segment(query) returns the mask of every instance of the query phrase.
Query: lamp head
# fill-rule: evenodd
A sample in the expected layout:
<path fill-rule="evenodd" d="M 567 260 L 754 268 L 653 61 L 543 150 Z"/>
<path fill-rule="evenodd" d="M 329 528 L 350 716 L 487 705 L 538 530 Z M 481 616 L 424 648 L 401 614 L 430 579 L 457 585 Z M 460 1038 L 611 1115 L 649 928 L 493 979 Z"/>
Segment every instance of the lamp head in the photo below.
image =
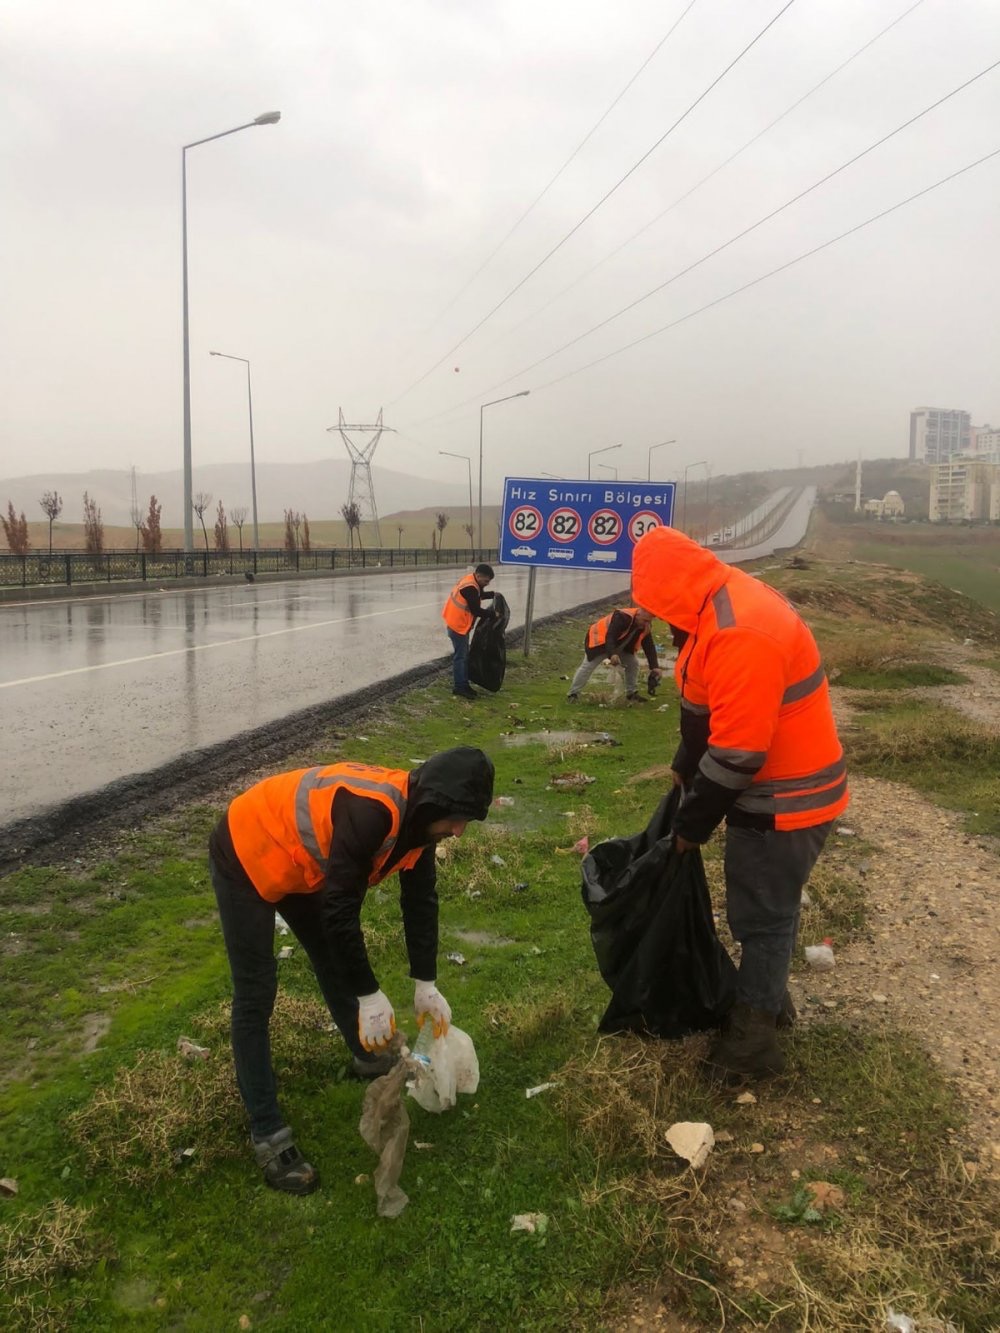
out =
<path fill-rule="evenodd" d="M 279 123 L 281 116 L 280 111 L 269 111 L 254 118 L 254 125 L 267 125 Z"/>

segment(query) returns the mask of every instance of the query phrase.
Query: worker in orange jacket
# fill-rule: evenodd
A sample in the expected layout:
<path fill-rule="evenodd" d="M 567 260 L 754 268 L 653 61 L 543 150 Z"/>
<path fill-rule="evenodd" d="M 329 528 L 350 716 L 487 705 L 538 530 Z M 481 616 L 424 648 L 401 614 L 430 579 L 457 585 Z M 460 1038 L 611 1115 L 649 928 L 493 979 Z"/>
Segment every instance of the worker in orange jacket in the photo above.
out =
<path fill-rule="evenodd" d="M 472 701 L 480 697 L 470 686 L 468 674 L 469 636 L 475 621 L 492 615 L 492 608 L 484 608 L 482 604 L 485 600 L 493 599 L 496 594 L 484 591 L 494 577 L 494 569 L 487 563 L 479 563 L 473 572 L 463 576 L 451 590 L 442 610 L 442 614 L 453 650 L 453 696 Z"/>
<path fill-rule="evenodd" d="M 607 660 L 614 666 L 623 665 L 627 700 L 639 703 L 646 702 L 637 689 L 639 670 L 637 652 L 640 647 L 644 650 L 651 680 L 659 681 L 661 675 L 656 648 L 650 628 L 652 619 L 648 611 L 633 606 L 616 609 L 589 626 L 584 642 L 585 655 L 572 680 L 567 697 L 568 702 L 576 702 L 580 692 L 600 664 Z"/>
<path fill-rule="evenodd" d="M 669 527 L 657 527 L 638 540 L 633 553 L 633 595 L 636 603 L 669 623 L 679 648 L 675 672 L 681 707 L 681 742 L 672 763 L 673 780 L 685 792 L 673 828 L 676 850 L 682 854 L 703 844 L 723 818 L 727 826 L 724 864 L 729 926 L 742 948 L 735 1003 L 721 1037 L 709 1057 L 712 1077 L 728 1082 L 780 1073 L 785 1062 L 775 1029 L 795 1021 L 786 985 L 798 929 L 802 891 L 833 824 L 848 803 L 845 761 L 832 714 L 828 684 L 813 635 L 794 609 L 778 592 Z"/>
<path fill-rule="evenodd" d="M 280 1110 L 270 1052 L 269 1025 L 277 990 L 277 971 L 273 943 L 278 911 L 307 954 L 331 1015 L 352 1053 L 352 1072 L 360 1078 L 374 1078 L 388 1071 L 396 1057 L 388 1048 L 396 1026 L 393 1007 L 381 989 L 368 958 L 360 916 L 367 889 L 397 872 L 410 975 L 415 979 L 414 1012 L 419 1026 L 430 1016 L 437 1036 L 447 1031 L 452 1011 L 435 985 L 438 937 L 435 846 L 444 838 L 462 835 L 469 820 L 485 820 L 492 799 L 494 766 L 484 751 L 463 745 L 434 755 L 411 771 L 358 763 L 340 763 L 283 773 L 264 780 L 235 798 L 209 838 L 209 864 L 233 980 L 232 1042 L 238 1085 L 249 1116 L 255 1156 L 269 1186 L 302 1195 L 316 1188 L 319 1175 L 301 1153 Z"/>

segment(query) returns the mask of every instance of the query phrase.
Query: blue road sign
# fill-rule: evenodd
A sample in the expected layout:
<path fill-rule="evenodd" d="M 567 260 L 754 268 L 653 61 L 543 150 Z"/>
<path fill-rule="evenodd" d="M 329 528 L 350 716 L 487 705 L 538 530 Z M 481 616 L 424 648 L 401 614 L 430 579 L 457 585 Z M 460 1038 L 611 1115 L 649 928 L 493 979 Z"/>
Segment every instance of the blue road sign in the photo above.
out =
<path fill-rule="evenodd" d="M 672 525 L 675 483 L 582 481 L 521 478 L 506 478 L 505 483 L 499 549 L 499 563 L 525 566 L 620 570 L 631 570 L 633 544 L 651 527 Z"/>

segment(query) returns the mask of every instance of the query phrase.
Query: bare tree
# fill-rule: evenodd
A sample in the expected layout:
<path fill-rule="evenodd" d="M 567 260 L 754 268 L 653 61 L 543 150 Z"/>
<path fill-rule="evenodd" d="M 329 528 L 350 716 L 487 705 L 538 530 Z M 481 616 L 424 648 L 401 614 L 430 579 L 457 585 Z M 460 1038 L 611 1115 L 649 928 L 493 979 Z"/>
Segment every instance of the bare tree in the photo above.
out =
<path fill-rule="evenodd" d="M 85 546 L 87 553 L 93 555 L 98 555 L 102 553 L 104 548 L 104 528 L 101 510 L 85 490 L 84 497 L 84 524 Z"/>
<path fill-rule="evenodd" d="M 468 523 L 463 526 L 463 529 L 469 538 L 471 551 L 473 547 L 474 529 L 472 523 Z"/>
<path fill-rule="evenodd" d="M 398 549 L 401 549 L 402 536 L 405 530 L 405 526 L 399 525 L 397 526 L 398 538 Z"/>
<path fill-rule="evenodd" d="M 30 547 L 26 518 L 23 510 L 18 518 L 15 512 L 12 501 L 8 501 L 8 513 L 6 517 L 0 516 L 1 521 L 11 553 L 18 555 L 26 555 Z"/>
<path fill-rule="evenodd" d="M 295 512 L 289 509 L 284 511 L 284 547 L 287 552 L 292 553 L 297 549 L 297 545 L 295 527 Z"/>
<path fill-rule="evenodd" d="M 155 555 L 162 551 L 161 506 L 155 495 L 150 495 L 148 510 L 140 529 L 143 546 L 147 553 Z"/>
<path fill-rule="evenodd" d="M 134 498 L 130 508 L 130 517 L 132 525 L 136 531 L 136 551 L 140 550 L 139 549 L 144 518 L 141 510 L 138 505 L 137 499 Z"/>
<path fill-rule="evenodd" d="M 444 531 L 450 520 L 449 515 L 443 511 L 439 511 L 436 515 L 436 529 L 438 534 L 437 547 L 438 554 L 443 548 L 443 539 Z"/>
<path fill-rule="evenodd" d="M 353 553 L 355 531 L 357 535 L 359 547 L 363 549 L 360 530 L 361 524 L 361 515 L 359 505 L 355 502 L 350 502 L 343 505 L 340 512 L 349 529 L 350 548 Z"/>
<path fill-rule="evenodd" d="M 302 516 L 297 510 L 292 517 L 292 523 L 295 531 L 296 547 L 301 549 L 300 528 L 301 528 Z"/>
<path fill-rule="evenodd" d="M 311 552 L 311 538 L 309 522 L 307 515 L 303 514 L 302 519 L 303 528 L 302 532 L 301 549 L 307 554 Z"/>
<path fill-rule="evenodd" d="M 52 554 L 52 534 L 53 524 L 62 511 L 63 501 L 56 491 L 45 491 L 39 503 L 48 518 L 49 528 L 49 553 L 50 559 Z"/>
<path fill-rule="evenodd" d="M 209 548 L 209 544 L 204 517 L 205 512 L 211 504 L 213 498 L 211 493 L 199 491 L 194 496 L 192 500 L 192 507 L 197 516 L 202 527 L 206 552 Z"/>
<path fill-rule="evenodd" d="M 237 527 L 239 536 L 239 550 L 242 555 L 243 552 L 242 537 L 242 530 L 247 518 L 247 506 L 233 506 L 230 511 L 229 516 L 235 526 Z"/>
<path fill-rule="evenodd" d="M 229 552 L 230 544 L 226 512 L 220 499 L 217 508 L 217 513 L 214 528 L 215 549 L 222 552 Z"/>

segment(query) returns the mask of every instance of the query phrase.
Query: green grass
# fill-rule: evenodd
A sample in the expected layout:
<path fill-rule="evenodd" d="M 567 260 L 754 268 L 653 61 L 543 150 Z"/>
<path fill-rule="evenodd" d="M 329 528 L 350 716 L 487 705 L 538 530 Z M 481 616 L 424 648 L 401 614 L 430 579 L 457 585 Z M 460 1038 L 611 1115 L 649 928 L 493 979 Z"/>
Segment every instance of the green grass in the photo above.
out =
<path fill-rule="evenodd" d="M 952 547 L 944 543 L 925 545 L 898 543 L 886 544 L 857 541 L 854 547 L 857 559 L 863 562 L 878 562 L 911 571 L 938 582 L 995 611 L 1000 613 L 1000 579 L 997 572 L 1000 559 L 1000 533 L 993 544 L 985 550 L 959 545 Z"/>
<path fill-rule="evenodd" d="M 197 806 L 125 838 L 102 863 L 32 868 L 0 880 L 0 1066 L 1 1174 L 17 1178 L 21 1192 L 0 1211 L 0 1324 L 77 1330 L 236 1328 L 245 1314 L 254 1328 L 400 1330 L 605 1328 L 637 1284 L 664 1280 L 674 1309 L 716 1328 L 721 1303 L 731 1327 L 761 1327 L 781 1308 L 775 1328 L 802 1327 L 803 1309 L 832 1311 L 827 1327 L 875 1327 L 881 1298 L 897 1290 L 918 1293 L 918 1308 L 947 1307 L 969 1329 L 986 1329 L 990 1297 L 964 1281 L 986 1251 L 977 1228 L 928 1249 L 922 1239 L 952 1225 L 959 1205 L 986 1213 L 979 1194 L 940 1177 L 938 1143 L 960 1121 L 935 1068 L 919 1050 L 889 1032 L 859 1033 L 820 1021 L 792 1038 L 792 1073 L 748 1108 L 706 1086 L 697 1073 L 705 1038 L 670 1044 L 595 1039 L 607 993 L 594 965 L 573 842 L 638 831 L 658 799 L 663 783 L 629 778 L 671 757 L 678 714 L 666 685 L 654 704 L 628 709 L 598 686 L 569 710 L 562 676 L 578 664 L 581 624 L 537 630 L 532 659 L 513 654 L 503 694 L 470 707 L 455 704 L 443 679 L 373 713 L 353 739 L 319 736 L 311 762 L 349 758 L 407 766 L 454 743 L 482 744 L 497 762 L 497 792 L 515 800 L 451 845 L 441 868 L 441 987 L 480 1055 L 480 1091 L 440 1118 L 411 1105 L 411 1141 L 402 1181 L 411 1204 L 396 1221 L 378 1220 L 370 1177 L 376 1161 L 356 1131 L 364 1089 L 346 1078 L 347 1048 L 325 1026 L 313 978 L 300 949 L 282 968 L 273 1032 L 283 1108 L 324 1183 L 315 1195 L 298 1200 L 267 1191 L 252 1161 L 229 1066 L 225 1021 L 229 980 L 202 849 L 216 811 Z M 821 1145 L 828 1174 L 850 1184 L 848 1215 L 823 1238 L 827 1249 L 796 1252 L 808 1299 L 782 1269 L 748 1293 L 727 1263 L 739 1233 L 727 1201 L 746 1190 L 766 1209 L 794 1196 L 793 1164 L 811 1180 Z M 847 939 L 865 923 L 857 841 L 839 839 L 818 866 L 802 930 Z M 363 918 L 375 972 L 407 1027 L 411 994 L 393 880 L 370 893 Z M 704 1176 L 678 1175 L 662 1135 L 673 1119 L 705 1119 L 733 1136 Z M 611 731 L 621 746 L 506 746 L 507 736 L 565 727 Z M 550 1216 L 545 1235 L 510 1235 L 510 1215 L 530 1211 Z M 208 1063 L 181 1064 L 174 1050 L 182 1033 L 211 1047 Z M 550 789 L 550 777 L 573 768 L 596 778 L 582 793 Z M 717 900 L 721 873 L 717 842 L 705 859 Z M 528 1101 L 524 1089 L 552 1079 L 560 1086 Z M 84 1054 L 88 1034 L 104 1030 L 94 1050 Z M 186 1166 L 173 1163 L 182 1148 L 195 1149 Z M 808 1246 L 810 1228 L 790 1227 Z"/>
<path fill-rule="evenodd" d="M 873 776 L 905 782 L 946 808 L 963 811 L 969 832 L 1000 836 L 1000 738 L 995 732 L 967 720 L 953 710 L 921 700 L 901 699 L 890 693 L 873 693 L 854 700 L 860 712 L 860 725 L 844 737 L 849 764 Z"/>
<path fill-rule="evenodd" d="M 837 678 L 837 684 L 845 687 L 872 690 L 898 690 L 916 687 L 968 683 L 968 676 L 952 669 L 928 663 L 913 662 L 898 666 L 890 666 L 874 670 L 859 669 L 842 671 Z"/>

